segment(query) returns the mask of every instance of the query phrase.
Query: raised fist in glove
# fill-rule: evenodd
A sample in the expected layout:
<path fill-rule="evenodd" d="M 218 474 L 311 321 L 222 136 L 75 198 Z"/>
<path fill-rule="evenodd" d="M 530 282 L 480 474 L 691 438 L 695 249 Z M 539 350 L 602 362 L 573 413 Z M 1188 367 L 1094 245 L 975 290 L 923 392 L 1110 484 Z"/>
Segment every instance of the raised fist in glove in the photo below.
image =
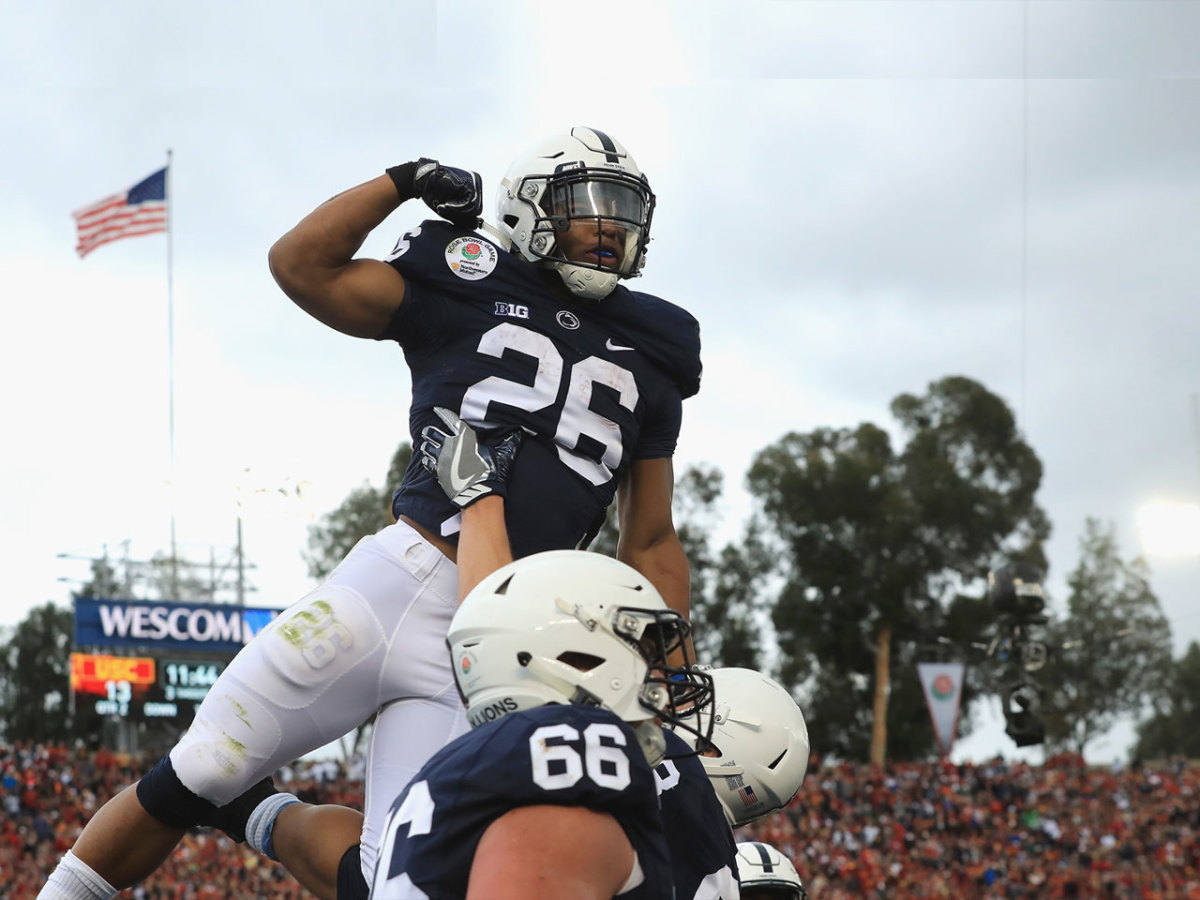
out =
<path fill-rule="evenodd" d="M 445 425 L 447 430 L 428 425 L 421 431 L 422 441 L 418 449 L 422 465 L 434 475 L 449 499 L 458 507 L 465 508 L 477 500 L 489 495 L 505 496 L 507 478 L 524 433 L 520 428 L 480 436 L 448 408 L 435 407 L 434 411 Z"/>
<path fill-rule="evenodd" d="M 479 221 L 482 210 L 482 180 L 479 174 L 471 171 L 442 165 L 433 159 L 423 158 L 387 169 L 387 174 L 392 178 L 402 201 L 418 196 L 438 215 L 461 227 L 474 227 Z"/>

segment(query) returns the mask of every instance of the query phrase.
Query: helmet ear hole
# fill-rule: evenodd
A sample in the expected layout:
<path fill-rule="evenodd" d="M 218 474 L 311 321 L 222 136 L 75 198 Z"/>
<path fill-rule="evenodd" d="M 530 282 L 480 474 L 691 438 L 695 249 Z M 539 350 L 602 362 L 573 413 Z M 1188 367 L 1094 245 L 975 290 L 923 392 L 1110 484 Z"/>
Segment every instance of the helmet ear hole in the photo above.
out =
<path fill-rule="evenodd" d="M 604 663 L 605 659 L 595 655 L 573 651 L 568 651 L 561 654 L 556 657 L 557 661 L 583 672 L 591 671 Z"/>

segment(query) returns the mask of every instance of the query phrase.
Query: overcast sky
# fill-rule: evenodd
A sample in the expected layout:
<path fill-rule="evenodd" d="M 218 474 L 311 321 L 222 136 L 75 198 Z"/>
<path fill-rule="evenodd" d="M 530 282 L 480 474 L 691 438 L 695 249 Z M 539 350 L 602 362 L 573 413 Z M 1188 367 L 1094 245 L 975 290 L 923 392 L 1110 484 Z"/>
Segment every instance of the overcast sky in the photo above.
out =
<path fill-rule="evenodd" d="M 0 210 L 0 256 L 9 321 L 0 338 L 4 431 L 0 531 L 8 562 L 0 625 L 17 623 L 35 603 L 66 600 L 85 564 L 57 555 L 152 554 L 169 546 L 167 240 L 162 234 L 113 243 L 79 261 L 71 212 L 161 169 L 173 149 L 172 198 L 176 522 L 181 550 L 194 559 L 225 558 L 236 535 L 236 487 L 312 481 L 310 512 L 326 512 L 362 481 L 379 484 L 406 426 L 410 382 L 398 348 L 340 336 L 296 309 L 275 286 L 264 262 L 269 244 L 326 197 L 419 155 L 482 172 L 489 200 L 509 160 L 528 143 L 574 124 L 594 125 L 624 141 L 648 175 L 659 201 L 643 288 L 689 308 L 702 323 L 705 371 L 702 393 L 687 404 L 676 466 L 710 462 L 725 471 L 729 539 L 749 507 L 742 482 L 752 454 L 791 430 L 890 422 L 888 401 L 952 373 L 970 376 L 1006 399 L 1046 469 L 1039 499 L 1052 520 L 1050 591 L 1061 609 L 1085 516 L 1115 525 L 1124 558 L 1141 553 L 1134 517 L 1146 501 L 1200 499 L 1200 441 L 1190 399 L 1200 388 L 1200 2 L 985 0 L 738 0 L 727 2 L 362 3 L 84 3 L 0 1 Z M 251 504 L 243 517 L 258 605 L 284 606 L 310 587 L 300 556 L 306 524 L 273 505 Z M 1177 651 L 1200 637 L 1200 554 L 1152 561 L 1154 586 L 1172 623 Z M 426 210 L 408 203 L 367 240 L 363 254 L 380 257 Z M 986 726 L 958 754 L 986 755 L 1012 746 Z M 1120 754 L 1128 735 L 1094 745 L 1096 759 Z"/>

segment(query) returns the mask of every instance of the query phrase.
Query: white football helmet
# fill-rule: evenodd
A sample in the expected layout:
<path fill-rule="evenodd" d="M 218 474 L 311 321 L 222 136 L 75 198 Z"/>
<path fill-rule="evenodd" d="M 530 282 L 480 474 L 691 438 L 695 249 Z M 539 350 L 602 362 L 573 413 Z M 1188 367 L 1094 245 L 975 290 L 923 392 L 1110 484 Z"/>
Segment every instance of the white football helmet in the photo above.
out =
<path fill-rule="evenodd" d="M 614 559 L 592 552 L 566 550 L 538 553 L 510 563 L 488 576 L 466 596 L 451 622 L 447 636 L 455 677 L 473 727 L 514 712 L 556 702 L 607 708 L 634 727 L 648 760 L 654 766 L 662 757 L 666 743 L 659 723 L 677 722 L 676 704 L 683 692 L 675 688 L 684 677 L 688 685 L 687 699 L 707 703 L 711 693 L 711 679 L 667 666 L 667 654 L 685 645 L 691 627 L 679 614 L 669 610 L 653 585 L 637 571 Z"/>
<path fill-rule="evenodd" d="M 789 692 L 775 680 L 755 670 L 731 667 L 711 669 L 715 702 L 699 710 L 700 719 L 712 719 L 711 749 L 700 756 L 731 827 L 738 827 L 787 806 L 801 787 L 807 768 L 810 746 L 805 719 L 801 710 Z M 680 735 L 695 746 L 694 738 L 689 735 Z M 707 723 L 702 721 L 700 731 L 707 730 Z"/>
<path fill-rule="evenodd" d="M 501 182 L 497 197 L 497 224 L 523 258 L 533 262 L 544 261 L 558 272 L 567 286 L 576 296 L 599 301 L 610 294 L 620 278 L 637 277 L 644 263 L 655 199 L 644 175 L 622 145 L 602 132 L 578 125 L 567 134 L 548 138 L 525 151 L 512 163 Z M 574 219 L 596 223 L 596 248 L 585 259 L 567 259 L 559 245 L 558 235 L 569 230 Z M 607 229 L 613 235 L 606 241 L 600 234 Z"/>
<path fill-rule="evenodd" d="M 760 842 L 740 842 L 736 844 L 738 875 L 743 900 L 765 900 L 769 898 L 783 900 L 807 900 L 807 892 L 792 862 L 783 854 L 771 845 Z"/>

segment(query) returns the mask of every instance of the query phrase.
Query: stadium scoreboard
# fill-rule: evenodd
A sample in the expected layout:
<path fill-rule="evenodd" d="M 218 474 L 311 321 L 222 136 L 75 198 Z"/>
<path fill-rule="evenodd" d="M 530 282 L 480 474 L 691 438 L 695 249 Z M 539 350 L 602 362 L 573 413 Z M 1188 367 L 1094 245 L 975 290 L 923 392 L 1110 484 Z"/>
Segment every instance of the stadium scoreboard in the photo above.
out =
<path fill-rule="evenodd" d="M 71 653 L 70 685 L 76 704 L 91 703 L 98 714 L 136 720 L 177 720 L 184 725 L 191 720 L 196 709 L 227 664 L 227 659 L 183 659 L 134 656 L 116 656 L 88 653 Z"/>

